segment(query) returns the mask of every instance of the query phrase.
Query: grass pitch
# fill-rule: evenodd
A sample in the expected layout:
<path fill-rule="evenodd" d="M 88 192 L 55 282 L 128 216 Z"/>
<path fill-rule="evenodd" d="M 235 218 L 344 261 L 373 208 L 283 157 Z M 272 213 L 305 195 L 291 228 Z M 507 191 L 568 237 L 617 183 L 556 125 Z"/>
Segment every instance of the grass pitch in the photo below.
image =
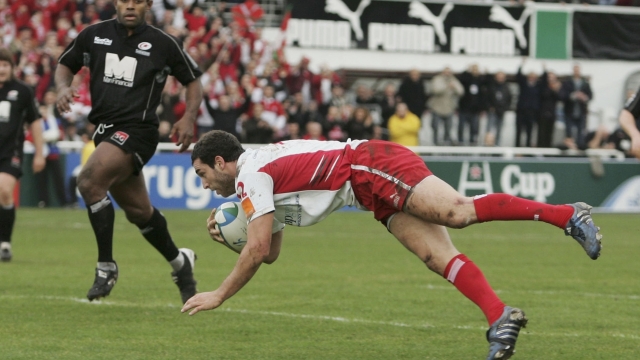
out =
<path fill-rule="evenodd" d="M 120 269 L 120 280 L 108 298 L 98 303 L 88 303 L 84 297 L 93 280 L 97 250 L 86 214 L 83 210 L 43 210 L 20 208 L 14 234 L 14 260 L 0 265 L 0 359 L 423 359 L 484 359 L 488 348 L 484 335 L 487 326 L 481 311 L 439 276 L 429 271 L 367 213 L 345 212 L 334 214 L 320 224 L 307 228 L 286 227 L 282 253 L 274 265 L 263 265 L 254 279 L 239 293 L 216 310 L 191 316 L 180 313 L 180 295 L 170 276 L 171 268 L 119 211 L 116 215 L 114 254 Z M 478 264 L 505 303 L 523 308 L 531 321 L 521 334 L 514 359 L 639 359 L 640 342 L 640 216 L 595 214 L 594 219 L 604 233 L 602 257 L 596 261 L 589 260 L 577 243 L 552 226 L 531 222 L 497 222 L 475 225 L 463 230 L 449 230 L 456 246 Z M 208 212 L 164 211 L 177 246 L 193 248 L 197 253 L 196 275 L 200 292 L 213 290 L 231 270 L 238 255 L 209 239 L 204 226 Z"/>

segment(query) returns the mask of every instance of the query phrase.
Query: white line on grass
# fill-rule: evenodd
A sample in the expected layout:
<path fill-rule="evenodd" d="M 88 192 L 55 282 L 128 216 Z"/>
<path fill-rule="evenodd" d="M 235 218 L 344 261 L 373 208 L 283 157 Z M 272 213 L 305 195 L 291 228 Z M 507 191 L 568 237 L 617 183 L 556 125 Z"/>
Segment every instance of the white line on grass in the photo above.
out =
<path fill-rule="evenodd" d="M 409 328 L 424 329 L 442 327 L 426 323 L 424 324 L 410 324 L 399 322 L 378 321 L 354 318 L 350 318 L 321 315 L 299 314 L 269 311 L 261 311 L 242 309 L 237 309 L 225 307 L 216 310 L 216 312 L 239 313 L 244 314 L 263 315 L 285 317 L 301 319 L 306 319 L 330 321 L 345 323 L 357 323 L 371 325 L 380 325 Z M 174 304 L 133 303 L 129 302 L 117 302 L 102 300 L 90 302 L 86 299 L 82 298 L 55 296 L 37 296 L 15 295 L 0 295 L 0 299 L 33 299 L 75 302 L 95 306 L 135 307 L 146 308 L 168 308 L 177 309 L 181 307 Z M 551 337 L 583 337 L 591 334 L 569 333 L 557 333 L 529 331 L 525 329 L 522 333 L 528 335 Z M 640 335 L 616 333 L 604 333 L 600 332 L 598 335 L 602 336 L 636 340 L 640 340 Z M 486 327 L 473 326 L 469 325 L 453 325 L 452 328 L 464 330 L 482 331 L 486 331 Z"/>
<path fill-rule="evenodd" d="M 332 316 L 320 315 L 298 314 L 280 312 L 266 311 L 257 311 L 241 309 L 223 308 L 219 310 L 221 311 L 251 314 L 268 315 L 285 317 L 300 318 L 318 320 L 325 320 L 348 323 L 358 323 L 374 325 L 384 325 L 400 327 L 417 328 L 435 328 L 435 326 L 430 324 L 409 324 L 398 322 L 377 321 L 353 318 L 336 317 Z"/>

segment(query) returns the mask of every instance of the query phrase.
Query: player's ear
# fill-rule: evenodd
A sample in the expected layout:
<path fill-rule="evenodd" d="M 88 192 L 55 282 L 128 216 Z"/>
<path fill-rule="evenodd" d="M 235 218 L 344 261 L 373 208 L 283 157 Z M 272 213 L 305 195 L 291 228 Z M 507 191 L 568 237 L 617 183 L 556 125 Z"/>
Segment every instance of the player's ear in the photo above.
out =
<path fill-rule="evenodd" d="M 214 159 L 214 169 L 216 168 L 220 168 L 218 169 L 221 170 L 224 168 L 225 163 L 224 159 L 220 156 L 216 156 Z"/>

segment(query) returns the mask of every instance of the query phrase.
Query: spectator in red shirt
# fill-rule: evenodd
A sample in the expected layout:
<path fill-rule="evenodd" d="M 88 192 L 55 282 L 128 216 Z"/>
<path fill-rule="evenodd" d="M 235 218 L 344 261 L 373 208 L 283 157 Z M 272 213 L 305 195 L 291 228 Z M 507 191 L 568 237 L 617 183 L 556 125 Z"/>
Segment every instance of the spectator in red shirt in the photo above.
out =
<path fill-rule="evenodd" d="M 190 32 L 198 32 L 205 29 L 207 21 L 207 19 L 202 8 L 195 3 L 191 7 L 188 12 L 184 12 L 183 15 L 187 23 L 187 27 Z"/>
<path fill-rule="evenodd" d="M 254 26 L 257 21 L 261 19 L 264 14 L 264 12 L 260 5 L 254 0 L 248 0 L 243 3 L 232 7 L 231 12 L 232 12 L 234 21 L 238 23 L 242 28 L 247 29 Z"/>
<path fill-rule="evenodd" d="M 19 29 L 29 25 L 31 18 L 30 8 L 28 6 L 25 1 L 17 1 L 12 7 L 12 11 L 16 28 Z M 35 7 L 32 9 L 35 10 Z"/>
<path fill-rule="evenodd" d="M 239 72 L 236 64 L 231 61 L 229 50 L 223 49 L 219 55 L 220 60 L 219 63 L 219 74 L 221 79 L 226 83 L 233 81 L 238 81 Z"/>
<path fill-rule="evenodd" d="M 286 118 L 284 108 L 281 102 L 277 101 L 274 97 L 274 88 L 270 83 L 263 87 L 263 95 L 260 102 L 264 109 L 262 118 L 266 120 L 271 126 L 274 131 L 274 137 L 277 139 L 283 138 L 286 124 Z"/>

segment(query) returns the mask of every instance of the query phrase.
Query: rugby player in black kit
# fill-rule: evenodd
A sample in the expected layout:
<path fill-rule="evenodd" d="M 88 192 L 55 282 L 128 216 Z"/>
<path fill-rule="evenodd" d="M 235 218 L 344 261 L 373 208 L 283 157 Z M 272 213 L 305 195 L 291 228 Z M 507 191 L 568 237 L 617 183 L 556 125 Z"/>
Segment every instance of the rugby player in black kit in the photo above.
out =
<path fill-rule="evenodd" d="M 118 277 L 118 267 L 112 256 L 112 243 L 114 223 L 114 208 L 107 191 L 125 212 L 127 220 L 136 225 L 148 242 L 158 250 L 173 267 L 172 278 L 179 288 L 183 303 L 197 292 L 193 274 L 195 255 L 189 248 L 178 249 L 170 236 L 164 216 L 151 204 L 141 170 L 155 152 L 159 138 L 157 110 L 167 75 L 175 76 L 186 88 L 187 109 L 183 117 L 173 125 L 172 135 L 177 134 L 181 152 L 188 150 L 193 134 L 193 127 L 202 98 L 202 87 L 199 80 L 201 73 L 194 62 L 183 50 L 181 41 L 152 26 L 146 24 L 144 19 L 152 4 L 152 0 L 114 0 L 117 18 L 89 26 L 81 31 L 60 57 L 55 76 L 58 95 L 57 106 L 61 112 L 68 112 L 77 94 L 72 85 L 73 75 L 86 65 L 90 70 L 90 90 L 93 105 L 88 120 L 97 126 L 94 135 L 96 147 L 78 177 L 78 188 L 88 208 L 89 219 L 96 237 L 98 248 L 98 258 L 94 282 L 87 294 L 89 301 L 109 295 Z"/>
<path fill-rule="evenodd" d="M 35 103 L 35 98 L 32 90 L 25 84 L 15 79 L 13 75 L 14 65 L 13 55 L 7 48 L 0 48 L 0 260 L 7 262 L 12 259 L 11 239 L 16 216 L 13 194 L 16 184 L 22 173 L 23 144 L 25 137 L 23 125 L 29 123 L 35 147 L 35 151 L 32 166 L 34 173 L 41 171 L 45 165 L 45 159 L 43 153 L 43 127 Z"/>

